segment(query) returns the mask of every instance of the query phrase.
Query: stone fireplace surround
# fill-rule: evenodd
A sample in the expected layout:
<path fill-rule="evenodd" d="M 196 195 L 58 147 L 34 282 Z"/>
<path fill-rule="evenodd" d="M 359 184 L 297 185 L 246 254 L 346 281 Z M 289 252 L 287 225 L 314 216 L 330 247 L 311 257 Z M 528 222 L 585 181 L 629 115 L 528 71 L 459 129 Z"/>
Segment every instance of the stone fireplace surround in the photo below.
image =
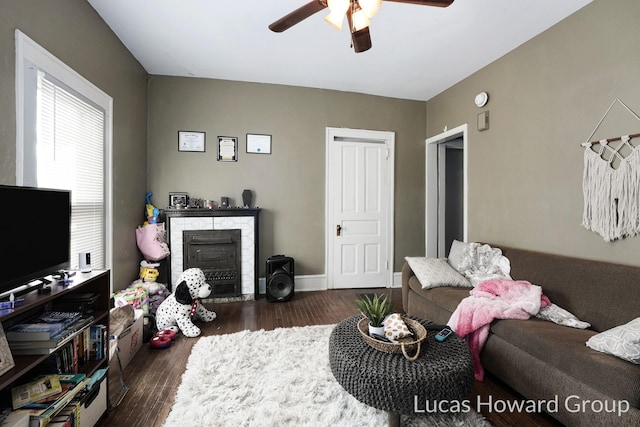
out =
<path fill-rule="evenodd" d="M 175 286 L 179 276 L 183 271 L 183 230 L 226 230 L 237 229 L 241 230 L 241 300 L 258 299 L 258 258 L 259 236 L 258 217 L 260 209 L 248 208 L 230 208 L 228 209 L 166 209 L 164 212 L 166 220 L 166 235 L 170 253 L 167 259 L 168 265 L 168 273 L 171 289 Z"/>

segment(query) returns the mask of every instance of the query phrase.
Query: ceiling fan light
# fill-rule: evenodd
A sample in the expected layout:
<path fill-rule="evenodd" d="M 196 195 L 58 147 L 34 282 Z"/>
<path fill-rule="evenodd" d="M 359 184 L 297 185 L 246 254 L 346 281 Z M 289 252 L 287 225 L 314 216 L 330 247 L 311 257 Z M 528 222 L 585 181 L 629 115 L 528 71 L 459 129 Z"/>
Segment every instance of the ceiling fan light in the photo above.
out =
<path fill-rule="evenodd" d="M 325 21 L 338 30 L 341 31 L 345 15 L 350 6 L 350 0 L 328 0 L 327 5 L 330 11 L 329 15 L 324 18 Z"/>
<path fill-rule="evenodd" d="M 332 26 L 338 30 L 341 31 L 342 27 L 342 23 L 345 17 L 344 13 L 340 15 L 336 13 L 330 12 L 330 14 L 325 17 L 324 20 Z"/>
<path fill-rule="evenodd" d="M 331 13 L 334 13 L 339 14 L 344 16 L 351 4 L 351 0 L 328 0 L 327 3 L 328 8 L 330 9 Z"/>
<path fill-rule="evenodd" d="M 358 3 L 363 11 L 367 18 L 373 18 L 378 12 L 382 4 L 382 0 L 358 0 Z"/>
<path fill-rule="evenodd" d="M 361 30 L 369 26 L 370 25 L 370 21 L 362 10 L 363 9 L 357 9 L 352 15 L 353 28 L 353 32 Z"/>

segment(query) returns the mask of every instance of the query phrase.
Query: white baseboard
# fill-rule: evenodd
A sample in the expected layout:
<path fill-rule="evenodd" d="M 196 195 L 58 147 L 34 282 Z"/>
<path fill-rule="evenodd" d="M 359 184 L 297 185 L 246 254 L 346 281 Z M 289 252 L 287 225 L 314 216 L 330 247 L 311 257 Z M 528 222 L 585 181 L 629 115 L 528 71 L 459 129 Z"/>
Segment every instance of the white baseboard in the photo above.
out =
<path fill-rule="evenodd" d="M 295 292 L 317 291 L 328 290 L 327 275 L 304 275 L 302 276 L 295 276 L 294 280 Z M 397 288 L 401 287 L 401 272 L 394 272 L 392 288 Z M 266 277 L 259 277 L 259 294 L 262 295 L 266 294 Z"/>

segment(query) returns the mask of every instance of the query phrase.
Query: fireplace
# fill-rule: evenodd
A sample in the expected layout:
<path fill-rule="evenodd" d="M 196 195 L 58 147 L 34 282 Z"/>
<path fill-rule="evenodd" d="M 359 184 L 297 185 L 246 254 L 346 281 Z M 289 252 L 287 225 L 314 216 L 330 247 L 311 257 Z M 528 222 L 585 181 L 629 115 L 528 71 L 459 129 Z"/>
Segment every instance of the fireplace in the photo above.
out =
<path fill-rule="evenodd" d="M 213 288 L 210 298 L 227 297 L 237 297 L 242 295 L 241 252 L 241 229 L 228 229 L 224 230 L 183 230 L 183 257 L 184 269 L 198 267 L 204 272 L 207 282 Z"/>
<path fill-rule="evenodd" d="M 236 248 L 241 267 L 237 274 L 241 274 L 241 296 L 216 298 L 216 302 L 229 302 L 243 300 L 257 299 L 259 295 L 258 276 L 259 221 L 258 220 L 260 208 L 204 209 L 194 208 L 192 209 L 167 209 L 163 211 L 166 219 L 167 241 L 171 252 L 166 262 L 169 288 L 174 290 L 179 277 L 186 267 L 183 261 L 184 250 L 183 243 L 183 232 L 191 230 L 241 230 L 240 249 Z"/>

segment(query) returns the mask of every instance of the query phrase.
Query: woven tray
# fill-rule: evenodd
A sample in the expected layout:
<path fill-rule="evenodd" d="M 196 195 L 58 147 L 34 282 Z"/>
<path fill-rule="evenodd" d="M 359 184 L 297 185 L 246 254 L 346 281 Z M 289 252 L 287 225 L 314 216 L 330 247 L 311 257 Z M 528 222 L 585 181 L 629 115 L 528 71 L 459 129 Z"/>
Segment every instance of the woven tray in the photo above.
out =
<path fill-rule="evenodd" d="M 365 317 L 358 322 L 358 328 L 365 342 L 372 347 L 377 350 L 388 353 L 402 353 L 407 360 L 412 361 L 416 360 L 420 353 L 421 343 L 427 336 L 427 331 L 420 323 L 412 319 L 405 317 L 402 318 L 406 325 L 413 331 L 414 335 L 400 339 L 398 343 L 389 343 L 378 340 L 369 336 L 368 327 L 368 319 Z M 413 356 L 409 356 L 408 352 L 415 352 Z"/>

